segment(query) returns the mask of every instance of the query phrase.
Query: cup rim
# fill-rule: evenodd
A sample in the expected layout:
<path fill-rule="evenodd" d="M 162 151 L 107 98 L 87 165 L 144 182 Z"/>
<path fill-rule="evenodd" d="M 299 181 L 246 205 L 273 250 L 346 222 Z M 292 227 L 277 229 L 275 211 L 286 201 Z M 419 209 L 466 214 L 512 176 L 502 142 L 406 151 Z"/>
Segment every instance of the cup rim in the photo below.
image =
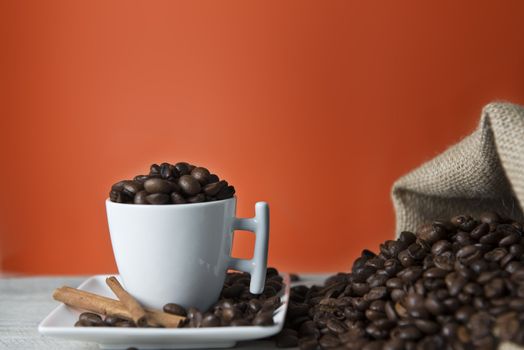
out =
<path fill-rule="evenodd" d="M 113 202 L 107 197 L 105 201 L 107 205 L 108 204 L 118 206 L 142 207 L 152 208 L 151 207 L 157 208 L 174 207 L 190 207 L 195 208 L 193 207 L 209 206 L 216 205 L 224 203 L 228 201 L 232 201 L 238 199 L 235 194 L 233 197 L 221 200 L 212 201 L 208 202 L 193 203 L 177 204 L 145 204 L 123 203 Z"/>

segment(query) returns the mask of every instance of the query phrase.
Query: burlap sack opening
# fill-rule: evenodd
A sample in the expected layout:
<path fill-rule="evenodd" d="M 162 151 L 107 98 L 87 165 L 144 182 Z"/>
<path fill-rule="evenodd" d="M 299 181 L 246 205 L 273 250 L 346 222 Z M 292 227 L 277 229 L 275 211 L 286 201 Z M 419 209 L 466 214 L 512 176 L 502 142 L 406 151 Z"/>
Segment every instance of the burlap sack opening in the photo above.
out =
<path fill-rule="evenodd" d="M 415 231 L 418 226 L 438 218 L 447 218 L 460 213 L 478 216 L 481 212 L 491 210 L 524 222 L 523 210 L 524 204 L 524 107 L 509 103 L 492 103 L 484 107 L 478 128 L 470 135 L 435 158 L 427 162 L 396 181 L 393 186 L 392 197 L 396 214 L 396 235 L 403 231 Z M 508 349 L 523 349 L 511 343 L 505 343 L 499 348 Z"/>
<path fill-rule="evenodd" d="M 458 213 L 472 214 L 477 215 L 483 211 L 492 210 L 519 220 L 524 220 L 522 208 L 524 203 L 524 108 L 510 103 L 491 103 L 484 108 L 478 128 L 470 135 L 438 156 L 412 171 L 395 182 L 392 192 L 393 201 L 396 213 L 396 230 L 397 234 L 404 230 L 414 230 L 422 223 L 439 218 L 447 218 Z"/>

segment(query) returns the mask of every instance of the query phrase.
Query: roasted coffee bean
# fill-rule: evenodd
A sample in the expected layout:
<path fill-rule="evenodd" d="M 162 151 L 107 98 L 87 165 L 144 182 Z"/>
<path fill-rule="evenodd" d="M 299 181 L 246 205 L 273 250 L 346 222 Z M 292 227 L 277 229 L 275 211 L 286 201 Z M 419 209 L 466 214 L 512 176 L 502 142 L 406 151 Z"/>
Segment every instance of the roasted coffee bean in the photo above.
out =
<path fill-rule="evenodd" d="M 521 238 L 521 237 L 520 233 L 514 232 L 516 233 L 511 233 L 500 240 L 498 244 L 502 247 L 507 246 L 509 246 L 519 242 Z"/>
<path fill-rule="evenodd" d="M 117 322 L 122 321 L 124 320 L 118 317 L 112 316 L 106 316 L 104 320 L 104 322 L 106 325 L 111 327 L 115 325 Z"/>
<path fill-rule="evenodd" d="M 172 203 L 177 204 L 183 204 L 187 203 L 187 200 L 180 194 L 176 192 L 172 192 L 170 196 L 171 198 Z"/>
<path fill-rule="evenodd" d="M 483 244 L 496 244 L 502 239 L 503 235 L 501 232 L 497 231 L 493 232 L 491 232 L 483 236 L 479 239 L 479 242 Z"/>
<path fill-rule="evenodd" d="M 150 178 L 144 182 L 144 189 L 149 193 L 165 193 L 165 194 L 169 193 L 173 190 L 173 186 L 172 185 L 169 181 L 159 178 Z"/>
<path fill-rule="evenodd" d="M 186 195 L 193 196 L 197 194 L 201 191 L 201 186 L 198 180 L 197 180 L 193 177 L 190 175 L 184 175 L 179 178 L 178 183 L 178 184 L 180 188 Z"/>
<path fill-rule="evenodd" d="M 142 184 L 150 177 L 147 175 L 138 175 L 136 176 L 135 176 L 133 180 L 138 183 Z"/>
<path fill-rule="evenodd" d="M 343 322 L 337 319 L 333 318 L 332 318 L 328 320 L 326 325 L 329 330 L 330 331 L 334 334 L 340 334 L 344 333 L 348 331 L 348 326 Z"/>
<path fill-rule="evenodd" d="M 79 317 L 79 321 L 82 322 L 83 326 L 94 326 L 98 327 L 107 325 L 105 323 L 99 315 L 91 312 L 82 312 Z"/>
<path fill-rule="evenodd" d="M 269 326 L 274 324 L 273 316 L 271 312 L 262 312 L 264 313 L 259 313 L 253 320 L 252 324 L 256 326 Z"/>
<path fill-rule="evenodd" d="M 188 175 L 190 172 L 189 168 L 189 164 L 185 162 L 179 162 L 175 164 L 174 167 L 178 172 L 180 176 L 184 175 Z"/>
<path fill-rule="evenodd" d="M 191 327 L 197 328 L 201 326 L 203 316 L 199 309 L 193 307 L 189 307 L 187 310 L 187 318 Z"/>
<path fill-rule="evenodd" d="M 300 350 L 316 350 L 318 346 L 318 341 L 316 338 L 310 337 L 307 337 L 303 338 L 299 338 L 298 342 L 298 346 Z"/>
<path fill-rule="evenodd" d="M 114 327 L 131 328 L 135 328 L 136 326 L 134 322 L 129 320 L 120 320 L 114 324 Z"/>
<path fill-rule="evenodd" d="M 216 198 L 219 200 L 221 200 L 233 197 L 233 196 L 235 193 L 235 188 L 232 186 L 228 186 L 223 188 L 217 193 Z"/>
<path fill-rule="evenodd" d="M 298 337 L 295 335 L 288 334 L 284 334 L 280 333 L 276 338 L 276 343 L 277 347 L 285 348 L 292 347 L 296 347 L 298 344 Z"/>
<path fill-rule="evenodd" d="M 111 201 L 119 203 L 150 204 L 166 204 L 170 203 L 175 204 L 196 203 L 214 201 L 233 197 L 235 190 L 233 186 L 229 186 L 226 181 L 220 181 L 217 175 L 209 173 L 208 169 L 199 167 L 183 162 L 172 165 L 166 162 L 160 165 L 152 164 L 149 175 L 139 175 L 135 176 L 134 180 L 126 180 L 118 182 L 113 185 L 109 195 Z M 150 200 L 146 199 L 147 195 L 140 191 L 145 191 L 149 194 L 156 194 L 161 193 L 170 195 L 167 201 L 165 196 L 152 196 Z"/>
<path fill-rule="evenodd" d="M 157 164 L 152 164 L 150 167 L 150 175 L 153 175 L 160 174 L 160 166 Z"/>
<path fill-rule="evenodd" d="M 201 185 L 205 185 L 208 183 L 208 179 L 210 175 L 210 174 L 209 170 L 203 167 L 195 167 L 191 172 L 191 176 L 197 180 Z"/>
<path fill-rule="evenodd" d="M 394 276 L 402 269 L 402 265 L 399 260 L 395 259 L 389 259 L 384 262 L 384 270 L 388 276 Z"/>
<path fill-rule="evenodd" d="M 520 327 L 519 320 L 518 321 L 517 313 L 512 311 L 499 316 L 496 318 L 494 330 L 493 331 L 494 335 L 498 336 L 502 341 L 509 341 L 515 338 Z"/>
<path fill-rule="evenodd" d="M 415 326 L 405 325 L 407 326 L 400 326 L 394 330 L 395 337 L 400 339 L 409 341 L 410 340 L 416 340 L 422 337 L 423 335 L 421 331 Z"/>
<path fill-rule="evenodd" d="M 140 183 L 135 181 L 124 181 L 122 191 L 131 197 L 135 196 L 136 194 L 144 188 L 143 184 Z"/>
<path fill-rule="evenodd" d="M 204 193 L 207 195 L 212 196 L 216 196 L 219 192 L 221 190 L 226 187 L 227 187 L 227 182 L 222 180 L 222 181 L 211 183 L 207 184 L 203 189 Z"/>
<path fill-rule="evenodd" d="M 197 195 L 193 196 L 187 198 L 187 202 L 190 203 L 198 203 L 206 201 L 206 196 L 202 193 L 198 193 Z"/>
<path fill-rule="evenodd" d="M 154 193 L 146 196 L 147 203 L 159 205 L 162 204 L 168 204 L 170 199 L 170 196 L 164 193 Z"/>
<path fill-rule="evenodd" d="M 207 313 L 203 316 L 201 324 L 202 327 L 219 327 L 221 324 L 221 322 L 219 318 L 213 314 L 211 313 Z"/>
<path fill-rule="evenodd" d="M 472 230 L 470 234 L 470 237 L 477 240 L 481 238 L 482 236 L 486 235 L 489 231 L 490 227 L 488 223 L 482 223 Z"/>
<path fill-rule="evenodd" d="M 451 219 L 451 224 L 464 231 L 469 232 L 476 226 L 476 222 L 475 221 L 471 216 L 467 215 L 459 215 L 452 218 Z"/>
<path fill-rule="evenodd" d="M 383 298 L 384 297 L 387 295 L 387 291 L 386 287 L 374 287 L 376 288 L 372 288 L 364 297 L 366 300 L 371 301 Z"/>
<path fill-rule="evenodd" d="M 241 284 L 237 283 L 233 285 L 224 289 L 222 292 L 222 296 L 225 298 L 235 298 L 239 296 L 245 290 L 245 286 Z"/>
<path fill-rule="evenodd" d="M 337 347 L 340 343 L 340 341 L 337 336 L 330 334 L 325 334 L 319 339 L 319 343 L 320 345 L 323 349 L 327 349 Z"/>
<path fill-rule="evenodd" d="M 168 313 L 185 317 L 187 314 L 187 312 L 185 308 L 175 303 L 169 303 L 165 305 L 164 304 L 163 311 L 167 313 Z"/>
<path fill-rule="evenodd" d="M 251 322 L 250 324 L 249 321 L 241 319 L 242 318 L 238 318 L 234 320 L 229 324 L 232 327 L 236 327 L 251 326 Z"/>
<path fill-rule="evenodd" d="M 133 199 L 134 204 L 150 204 L 147 200 L 148 192 L 144 190 L 145 191 L 140 191 L 135 195 L 134 200 Z"/>
<path fill-rule="evenodd" d="M 423 274 L 423 270 L 422 267 L 418 266 L 411 266 L 399 272 L 397 275 L 400 278 L 406 283 L 413 283 Z"/>
<path fill-rule="evenodd" d="M 491 224 L 498 223 L 501 221 L 500 217 L 497 213 L 493 212 L 485 212 L 481 214 L 479 218 L 482 223 Z"/>
<path fill-rule="evenodd" d="M 428 242 L 433 243 L 446 238 L 448 234 L 446 229 L 442 226 L 437 224 L 424 224 L 417 230 L 416 234 L 418 238 Z"/>

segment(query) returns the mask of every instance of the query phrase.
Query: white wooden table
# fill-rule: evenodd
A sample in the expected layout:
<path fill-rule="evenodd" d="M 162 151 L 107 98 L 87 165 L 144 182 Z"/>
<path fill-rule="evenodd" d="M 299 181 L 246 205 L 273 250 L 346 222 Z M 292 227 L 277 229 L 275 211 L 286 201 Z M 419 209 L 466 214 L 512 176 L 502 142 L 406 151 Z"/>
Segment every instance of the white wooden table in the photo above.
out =
<path fill-rule="evenodd" d="M 20 278 L 14 277 L 12 278 L 0 278 L 0 349 L 18 350 L 49 349 L 55 350 L 98 349 L 97 345 L 93 343 L 74 342 L 48 337 L 41 336 L 37 330 L 37 325 L 48 313 L 58 305 L 51 296 L 54 289 L 63 285 L 77 286 L 88 277 L 36 277 Z M 274 342 L 266 340 L 239 342 L 236 349 L 275 349 Z M 305 283 L 320 282 L 325 275 L 300 275 Z"/>

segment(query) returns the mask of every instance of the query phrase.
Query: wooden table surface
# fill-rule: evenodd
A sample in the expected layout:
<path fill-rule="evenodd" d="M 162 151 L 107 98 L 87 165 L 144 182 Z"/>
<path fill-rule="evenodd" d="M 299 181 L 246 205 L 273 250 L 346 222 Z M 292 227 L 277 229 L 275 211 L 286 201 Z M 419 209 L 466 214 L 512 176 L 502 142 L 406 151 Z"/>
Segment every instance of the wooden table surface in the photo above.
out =
<path fill-rule="evenodd" d="M 59 305 L 51 296 L 54 289 L 63 285 L 77 286 L 88 277 L 11 277 L 7 278 L 0 278 L 0 349 L 18 350 L 47 349 L 57 350 L 98 349 L 97 343 L 76 342 L 43 336 L 38 333 L 37 326 L 49 312 Z M 235 349 L 274 349 L 274 342 L 265 340 L 240 342 Z M 301 275 L 302 280 L 306 283 L 319 283 L 325 274 L 323 275 Z"/>

